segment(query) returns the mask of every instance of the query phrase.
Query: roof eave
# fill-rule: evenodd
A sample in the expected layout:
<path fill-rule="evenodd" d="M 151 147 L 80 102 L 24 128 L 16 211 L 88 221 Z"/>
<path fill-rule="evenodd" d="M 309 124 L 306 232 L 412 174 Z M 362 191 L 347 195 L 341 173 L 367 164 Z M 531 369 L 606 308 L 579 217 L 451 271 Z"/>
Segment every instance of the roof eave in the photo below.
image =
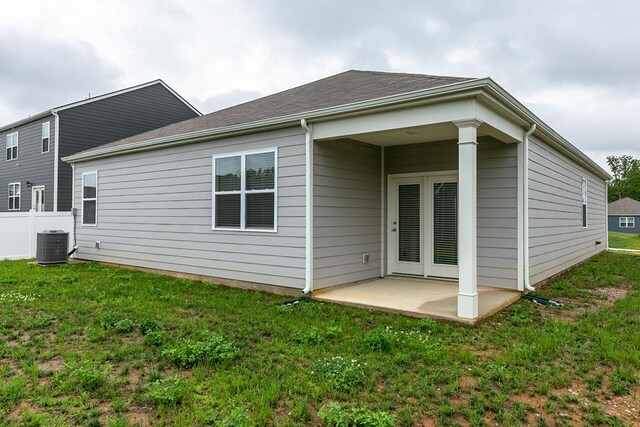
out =
<path fill-rule="evenodd" d="M 498 100 L 501 105 L 521 120 L 521 125 L 536 123 L 538 127 L 535 133 L 605 180 L 612 179 L 610 175 L 587 156 L 561 136 L 494 81 L 488 77 L 449 84 L 427 89 L 348 104 L 252 122 L 216 128 L 136 142 L 120 146 L 107 147 L 79 153 L 63 158 L 66 162 L 85 161 L 122 154 L 196 142 L 298 125 L 302 117 L 308 121 L 322 121 L 342 117 L 365 114 L 374 111 L 381 111 L 398 108 L 404 108 L 419 103 L 440 101 L 454 98 L 478 96 L 485 91 Z"/>
<path fill-rule="evenodd" d="M 4 126 L 0 127 L 0 132 L 13 129 L 17 127 L 43 118 L 52 115 L 52 110 L 51 109 L 42 112 L 17 121 Z"/>

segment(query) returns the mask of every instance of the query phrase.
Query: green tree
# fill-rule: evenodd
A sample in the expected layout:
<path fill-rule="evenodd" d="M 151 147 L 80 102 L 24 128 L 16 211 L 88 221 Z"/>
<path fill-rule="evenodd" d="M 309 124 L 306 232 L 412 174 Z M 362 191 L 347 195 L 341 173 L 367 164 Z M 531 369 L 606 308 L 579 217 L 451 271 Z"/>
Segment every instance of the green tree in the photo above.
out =
<path fill-rule="evenodd" d="M 636 159 L 629 155 L 615 156 L 607 156 L 607 163 L 611 171 L 614 178 L 609 183 L 608 201 L 611 202 L 625 197 L 629 197 L 640 201 L 640 160 Z"/>

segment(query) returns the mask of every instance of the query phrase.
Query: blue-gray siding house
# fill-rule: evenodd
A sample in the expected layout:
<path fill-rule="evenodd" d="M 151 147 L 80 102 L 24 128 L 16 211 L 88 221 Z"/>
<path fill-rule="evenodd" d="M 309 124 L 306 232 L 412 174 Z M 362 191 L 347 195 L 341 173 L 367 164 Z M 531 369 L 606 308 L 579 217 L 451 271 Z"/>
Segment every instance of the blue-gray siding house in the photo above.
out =
<path fill-rule="evenodd" d="M 468 319 L 478 318 L 478 285 L 522 291 L 606 249 L 606 182 L 610 176 L 492 80 L 352 70 L 288 90 L 66 157 L 75 167 L 74 205 L 83 213 L 77 217 L 78 258 L 214 278 L 221 283 L 246 286 L 269 285 L 274 291 L 312 293 L 333 286 L 390 275 L 445 278 L 458 285 L 457 316 Z"/>
<path fill-rule="evenodd" d="M 626 233 L 640 233 L 640 202 L 630 198 L 624 198 L 608 204 L 608 230 L 610 231 Z"/>
<path fill-rule="evenodd" d="M 72 200 L 72 167 L 59 159 L 65 156 L 113 141 L 188 119 L 201 116 L 199 112 L 160 79 L 151 82 L 54 108 L 13 123 L 0 127 L 0 143 L 5 145 L 5 152 L 0 159 L 0 212 L 24 212 L 29 210 L 62 212 L 71 210 Z"/>

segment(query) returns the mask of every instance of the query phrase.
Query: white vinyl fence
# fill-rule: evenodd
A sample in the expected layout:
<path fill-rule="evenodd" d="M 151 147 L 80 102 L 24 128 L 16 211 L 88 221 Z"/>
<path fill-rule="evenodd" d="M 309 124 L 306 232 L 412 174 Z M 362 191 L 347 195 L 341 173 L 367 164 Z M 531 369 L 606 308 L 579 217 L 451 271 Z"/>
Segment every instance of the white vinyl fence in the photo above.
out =
<path fill-rule="evenodd" d="M 36 245 L 37 233 L 47 230 L 62 230 L 69 233 L 69 251 L 73 246 L 73 217 L 71 212 L 36 212 L 33 210 L 29 212 L 0 213 L 0 260 L 5 259 L 24 259 L 35 258 L 36 254 Z"/>

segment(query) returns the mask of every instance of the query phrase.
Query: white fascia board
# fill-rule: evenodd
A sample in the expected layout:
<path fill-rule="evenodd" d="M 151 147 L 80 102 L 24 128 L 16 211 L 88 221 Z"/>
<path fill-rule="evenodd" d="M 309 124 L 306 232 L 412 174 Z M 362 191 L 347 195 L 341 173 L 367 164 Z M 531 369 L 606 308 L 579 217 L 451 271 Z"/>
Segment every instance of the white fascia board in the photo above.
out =
<path fill-rule="evenodd" d="M 573 159 L 605 180 L 612 178 L 608 173 L 582 152 L 562 137 L 494 81 L 487 77 L 448 85 L 348 104 L 317 110 L 309 111 L 263 120 L 165 137 L 118 146 L 113 146 L 77 154 L 63 158 L 64 161 L 82 161 L 126 153 L 216 139 L 237 135 L 299 125 L 301 119 L 316 123 L 348 117 L 369 114 L 380 111 L 391 110 L 467 97 L 476 97 L 482 102 L 493 103 L 492 109 L 516 123 L 526 127 L 535 122 L 538 126 L 536 134 L 541 135 L 550 143 Z"/>
<path fill-rule="evenodd" d="M 13 129 L 17 127 L 52 115 L 52 110 L 47 110 L 37 114 L 20 120 L 1 127 L 0 128 L 0 132 Z"/>

